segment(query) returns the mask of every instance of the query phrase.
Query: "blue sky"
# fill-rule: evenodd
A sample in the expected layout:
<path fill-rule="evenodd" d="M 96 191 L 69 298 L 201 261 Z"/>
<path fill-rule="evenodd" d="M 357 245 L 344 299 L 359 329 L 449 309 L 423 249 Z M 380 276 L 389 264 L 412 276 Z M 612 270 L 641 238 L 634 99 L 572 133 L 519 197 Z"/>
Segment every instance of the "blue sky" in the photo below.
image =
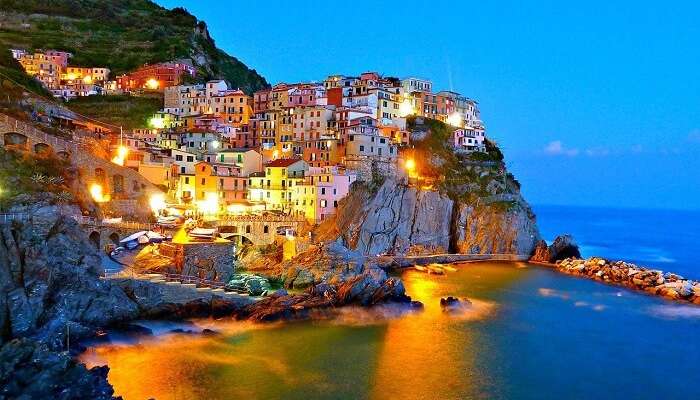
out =
<path fill-rule="evenodd" d="M 412 1 L 300 1 L 232 2 L 197 0 L 159 0 L 166 7 L 182 6 L 207 23 L 210 31 L 219 46 L 265 76 L 271 82 L 320 80 L 330 73 L 354 74 L 371 70 L 398 77 L 414 75 L 432 78 L 437 88 L 452 89 L 478 100 L 488 134 L 502 146 L 510 168 L 523 185 L 524 196 L 533 203 L 656 208 L 700 208 L 700 23 L 700 3 L 667 1 L 663 3 L 642 1 L 530 2 Z"/>

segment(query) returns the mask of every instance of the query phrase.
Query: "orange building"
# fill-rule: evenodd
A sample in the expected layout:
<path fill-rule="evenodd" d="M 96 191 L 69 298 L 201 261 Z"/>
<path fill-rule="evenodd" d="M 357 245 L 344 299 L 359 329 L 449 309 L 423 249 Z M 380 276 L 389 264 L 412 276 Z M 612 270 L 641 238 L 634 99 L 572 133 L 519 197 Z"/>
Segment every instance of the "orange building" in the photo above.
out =
<path fill-rule="evenodd" d="M 128 91 L 133 90 L 143 89 L 163 91 L 164 88 L 179 85 L 182 81 L 183 74 L 188 74 L 193 77 L 196 71 L 195 68 L 187 64 L 175 62 L 168 62 L 156 64 L 145 65 L 130 73 L 123 75 L 117 77 L 117 87 L 122 90 Z"/>

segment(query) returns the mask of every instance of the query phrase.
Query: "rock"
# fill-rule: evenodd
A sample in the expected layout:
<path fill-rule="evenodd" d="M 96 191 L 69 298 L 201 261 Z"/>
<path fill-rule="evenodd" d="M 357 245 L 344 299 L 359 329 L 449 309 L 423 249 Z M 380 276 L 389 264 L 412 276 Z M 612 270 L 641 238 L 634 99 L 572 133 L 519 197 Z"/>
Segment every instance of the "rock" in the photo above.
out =
<path fill-rule="evenodd" d="M 693 285 L 691 281 L 684 281 L 678 290 L 679 295 L 682 297 L 689 297 L 693 295 L 694 294 Z"/>
<path fill-rule="evenodd" d="M 15 339 L 0 347 L 0 397 L 14 399 L 113 399 L 113 390 L 107 381 L 108 367 L 96 367 L 89 370 L 82 364 L 77 363 L 67 355 L 50 351 L 45 345 L 26 339 Z"/>
<path fill-rule="evenodd" d="M 314 282 L 314 277 L 310 271 L 306 270 L 299 270 L 298 274 L 297 274 L 292 283 L 292 288 L 297 289 L 304 289 L 310 287 Z"/>
<path fill-rule="evenodd" d="M 546 241 L 540 240 L 536 245 L 532 255 L 530 261 L 534 262 L 549 263 L 551 256 Z M 560 259 L 555 261 L 561 261 Z"/>
<path fill-rule="evenodd" d="M 550 258 L 549 262 L 553 263 L 559 260 L 569 258 L 573 258 L 580 259 L 581 255 L 578 246 L 571 235 L 561 235 L 556 238 L 554 242 L 550 245 L 548 249 L 550 254 Z"/>
<path fill-rule="evenodd" d="M 401 280 L 387 276 L 385 272 L 380 269 L 369 269 L 358 275 L 336 284 L 322 283 L 310 288 L 304 294 L 290 295 L 273 295 L 246 307 L 235 316 L 240 319 L 247 319 L 266 322 L 280 320 L 307 319 L 314 313 L 331 310 L 332 308 L 354 304 L 355 305 L 369 306 L 388 302 L 401 303 L 413 307 L 417 307 L 405 293 L 405 289 Z"/>
<path fill-rule="evenodd" d="M 107 281 L 100 279 L 101 261 L 99 254 L 70 213 L 79 212 L 70 207 L 37 205 L 25 207 L 23 212 L 29 215 L 29 221 L 0 227 L 0 293 L 6 300 L 0 319 L 6 321 L 11 337 L 31 336 L 44 341 L 51 348 L 62 346 L 61 336 L 67 325 L 72 325 L 75 329 L 70 335 L 92 335 L 95 329 L 132 320 L 138 316 L 138 307 L 124 292 Z"/>

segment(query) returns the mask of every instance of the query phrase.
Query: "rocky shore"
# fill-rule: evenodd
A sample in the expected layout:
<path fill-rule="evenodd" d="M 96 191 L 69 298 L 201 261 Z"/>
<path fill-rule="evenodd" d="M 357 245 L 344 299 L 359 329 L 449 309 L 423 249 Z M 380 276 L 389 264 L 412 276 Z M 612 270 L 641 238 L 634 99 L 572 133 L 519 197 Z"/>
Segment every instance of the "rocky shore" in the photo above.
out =
<path fill-rule="evenodd" d="M 558 271 L 568 274 L 587 277 L 595 280 L 639 290 L 654 295 L 677 301 L 688 302 L 700 305 L 700 282 L 687 279 L 673 273 L 650 269 L 622 261 L 612 261 L 597 257 L 592 257 L 587 259 L 567 258 L 557 262 L 554 266 Z"/>

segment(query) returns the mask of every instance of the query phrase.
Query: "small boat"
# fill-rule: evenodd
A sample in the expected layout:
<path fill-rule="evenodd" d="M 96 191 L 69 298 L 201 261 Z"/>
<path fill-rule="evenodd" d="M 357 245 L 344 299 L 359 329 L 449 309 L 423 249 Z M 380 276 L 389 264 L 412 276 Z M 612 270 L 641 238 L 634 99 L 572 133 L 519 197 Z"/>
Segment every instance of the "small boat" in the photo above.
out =
<path fill-rule="evenodd" d="M 213 228 L 194 228 L 189 232 L 189 236 L 199 239 L 212 239 L 216 236 L 217 230 Z"/>
<path fill-rule="evenodd" d="M 456 272 L 457 270 L 457 268 L 447 265 L 443 265 L 442 268 L 446 271 L 452 272 Z"/>
<path fill-rule="evenodd" d="M 419 265 L 415 265 L 414 268 L 415 269 L 418 271 L 423 272 L 428 272 L 428 268 Z"/>

